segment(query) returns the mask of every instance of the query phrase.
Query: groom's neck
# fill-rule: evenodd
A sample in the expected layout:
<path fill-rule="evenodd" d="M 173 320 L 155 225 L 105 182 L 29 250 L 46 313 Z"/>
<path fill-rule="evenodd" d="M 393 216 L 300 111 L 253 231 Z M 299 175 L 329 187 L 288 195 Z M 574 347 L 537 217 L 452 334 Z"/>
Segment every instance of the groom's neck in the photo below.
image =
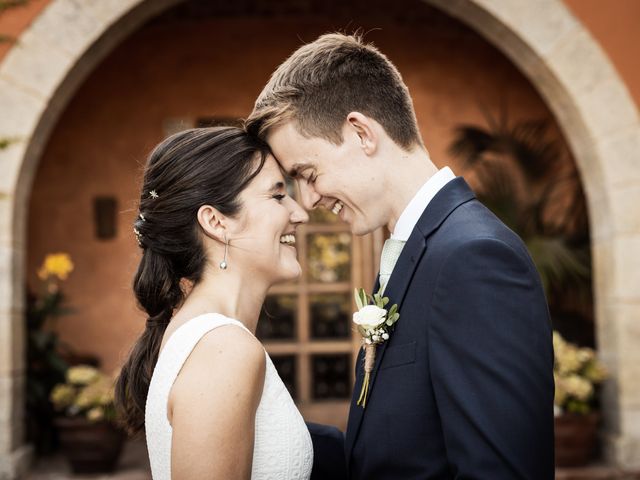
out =
<path fill-rule="evenodd" d="M 438 172 L 438 169 L 431 159 L 427 151 L 421 148 L 417 148 L 410 152 L 400 150 L 394 158 L 389 160 L 389 171 L 393 170 L 393 175 L 390 175 L 387 181 L 388 202 L 391 206 L 390 213 L 390 217 L 387 226 L 390 232 L 394 231 L 397 221 L 409 203 L 424 184 L 434 175 Z"/>

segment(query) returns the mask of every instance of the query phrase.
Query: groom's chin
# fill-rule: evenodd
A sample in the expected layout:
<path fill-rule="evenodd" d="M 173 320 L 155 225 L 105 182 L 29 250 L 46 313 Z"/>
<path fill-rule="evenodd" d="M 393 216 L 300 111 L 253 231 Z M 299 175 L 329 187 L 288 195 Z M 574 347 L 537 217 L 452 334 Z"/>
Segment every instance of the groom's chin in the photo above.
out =
<path fill-rule="evenodd" d="M 362 236 L 371 233 L 374 229 L 371 228 L 366 225 L 359 224 L 356 222 L 348 224 L 350 225 L 350 229 L 352 234 L 358 236 Z"/>

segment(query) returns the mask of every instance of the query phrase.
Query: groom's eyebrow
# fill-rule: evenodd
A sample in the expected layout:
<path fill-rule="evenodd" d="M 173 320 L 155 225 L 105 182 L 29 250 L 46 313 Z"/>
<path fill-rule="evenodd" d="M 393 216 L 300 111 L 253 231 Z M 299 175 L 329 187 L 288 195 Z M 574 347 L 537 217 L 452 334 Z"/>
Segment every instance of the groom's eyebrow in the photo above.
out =
<path fill-rule="evenodd" d="M 302 171 L 312 168 L 312 165 L 307 163 L 295 163 L 291 169 L 290 168 L 289 175 L 294 179 L 298 177 Z"/>

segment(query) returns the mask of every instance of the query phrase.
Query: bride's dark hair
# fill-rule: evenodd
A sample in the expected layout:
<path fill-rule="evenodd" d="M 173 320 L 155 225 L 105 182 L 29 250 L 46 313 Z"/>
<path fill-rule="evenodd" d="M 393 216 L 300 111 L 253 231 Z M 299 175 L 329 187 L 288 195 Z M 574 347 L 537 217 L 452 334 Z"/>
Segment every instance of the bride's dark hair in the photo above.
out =
<path fill-rule="evenodd" d="M 124 425 L 133 434 L 143 429 L 146 399 L 153 370 L 157 361 L 162 338 L 175 310 L 183 300 L 185 295 L 180 282 L 185 279 L 195 284 L 201 279 L 206 261 L 197 214 L 200 205 L 211 205 L 225 215 L 234 217 L 242 207 L 238 196 L 262 168 L 269 150 L 264 142 L 235 127 L 187 129 L 168 138 L 158 145 L 149 156 L 145 169 L 139 207 L 140 211 L 134 225 L 134 232 L 143 253 L 133 283 L 133 288 L 138 303 L 148 316 L 144 331 L 135 344 L 116 382 L 116 405 Z"/>

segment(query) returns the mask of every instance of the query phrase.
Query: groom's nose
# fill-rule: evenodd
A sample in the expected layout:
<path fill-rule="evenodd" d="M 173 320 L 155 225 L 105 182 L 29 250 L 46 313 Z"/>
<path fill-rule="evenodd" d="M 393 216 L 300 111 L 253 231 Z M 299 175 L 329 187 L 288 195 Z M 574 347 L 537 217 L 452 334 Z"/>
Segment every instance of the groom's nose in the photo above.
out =
<path fill-rule="evenodd" d="M 300 199 L 302 204 L 306 210 L 311 210 L 317 207 L 322 197 L 307 182 L 303 180 L 298 182 L 300 193 Z"/>

